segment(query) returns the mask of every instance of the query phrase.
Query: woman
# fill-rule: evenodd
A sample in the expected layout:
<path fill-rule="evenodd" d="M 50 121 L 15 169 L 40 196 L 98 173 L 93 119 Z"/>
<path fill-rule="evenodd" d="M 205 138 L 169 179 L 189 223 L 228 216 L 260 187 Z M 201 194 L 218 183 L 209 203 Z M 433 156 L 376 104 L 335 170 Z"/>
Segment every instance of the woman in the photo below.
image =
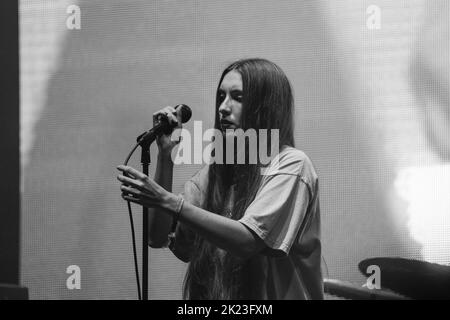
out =
<path fill-rule="evenodd" d="M 171 193 L 173 166 L 171 151 L 177 143 L 171 140 L 169 135 L 162 135 L 158 141 L 159 153 L 154 181 L 131 167 L 118 166 L 124 174 L 117 178 L 122 182 L 122 198 L 154 209 L 149 212 L 149 245 L 155 249 L 167 245 L 169 231 L 173 231 L 169 247 L 178 258 L 189 263 L 184 285 L 184 298 L 191 299 L 323 299 L 323 290 L 321 270 L 320 215 L 317 176 L 310 160 L 303 152 L 294 148 L 293 129 L 293 95 L 288 79 L 280 68 L 272 62 L 262 59 L 246 59 L 235 62 L 225 69 L 220 79 L 216 95 L 215 128 L 222 131 L 224 140 L 237 129 L 278 129 L 280 151 L 268 165 L 268 174 L 262 175 L 263 163 L 227 164 L 213 163 L 205 166 L 185 184 L 184 194 L 178 195 Z M 175 110 L 170 106 L 154 114 L 154 121 L 163 115 L 180 127 L 181 120 L 174 115 Z M 275 168 L 275 157 L 278 161 Z"/>

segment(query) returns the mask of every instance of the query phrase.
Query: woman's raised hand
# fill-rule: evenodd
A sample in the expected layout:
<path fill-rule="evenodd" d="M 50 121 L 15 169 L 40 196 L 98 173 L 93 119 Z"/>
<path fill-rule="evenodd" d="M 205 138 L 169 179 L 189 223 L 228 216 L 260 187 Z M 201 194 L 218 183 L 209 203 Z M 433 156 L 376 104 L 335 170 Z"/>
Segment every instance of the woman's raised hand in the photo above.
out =
<path fill-rule="evenodd" d="M 166 208 L 170 199 L 174 195 L 166 190 L 146 175 L 139 171 L 129 166 L 120 165 L 116 168 L 124 174 L 117 177 L 117 178 L 121 183 L 122 198 L 131 202 L 139 204 L 146 207 L 161 208 Z"/>
<path fill-rule="evenodd" d="M 170 124 L 174 124 L 176 125 L 174 129 L 182 129 L 182 123 L 181 114 L 176 112 L 175 108 L 171 106 L 168 106 L 158 111 L 153 114 L 153 126 L 157 125 L 162 117 L 166 119 Z M 173 139 L 172 136 L 173 132 L 169 134 L 161 134 L 157 139 L 157 144 L 160 152 L 166 155 L 170 155 L 172 150 L 180 141 L 179 139 Z"/>

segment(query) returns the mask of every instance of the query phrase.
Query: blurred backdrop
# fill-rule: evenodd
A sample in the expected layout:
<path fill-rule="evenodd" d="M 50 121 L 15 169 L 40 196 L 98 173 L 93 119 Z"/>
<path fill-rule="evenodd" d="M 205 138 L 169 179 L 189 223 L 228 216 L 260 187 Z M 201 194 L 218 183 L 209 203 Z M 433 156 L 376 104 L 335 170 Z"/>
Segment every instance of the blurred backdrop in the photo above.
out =
<path fill-rule="evenodd" d="M 188 104 L 194 114 L 186 128 L 192 129 L 193 120 L 203 121 L 203 129 L 213 125 L 215 91 L 221 71 L 234 59 L 249 57 L 264 57 L 280 65 L 289 77 L 295 92 L 296 147 L 307 153 L 315 164 L 320 179 L 324 275 L 361 285 L 366 282 L 356 266 L 362 259 L 379 256 L 412 258 L 445 264 L 450 264 L 450 127 L 449 88 L 449 2 L 445 0 L 237 1 L 20 0 L 20 32 L 22 207 L 21 283 L 29 288 L 31 299 L 137 299 L 129 222 L 126 204 L 121 198 L 115 166 L 124 161 L 137 136 L 151 127 L 153 112 L 167 105 Z M 180 299 L 185 266 L 166 249 L 150 249 L 150 299 Z M 199 169 L 200 165 L 180 165 L 175 168 L 174 191 L 180 192 L 185 181 Z M 77 264 L 81 271 L 81 290 L 68 290 L 66 268 Z M 141 209 L 133 206 L 140 253 Z M 72 5 L 79 7 L 80 29 L 68 28 L 74 13 Z M 138 151 L 130 164 L 140 168 Z M 157 151 L 152 146 L 153 172 Z"/>

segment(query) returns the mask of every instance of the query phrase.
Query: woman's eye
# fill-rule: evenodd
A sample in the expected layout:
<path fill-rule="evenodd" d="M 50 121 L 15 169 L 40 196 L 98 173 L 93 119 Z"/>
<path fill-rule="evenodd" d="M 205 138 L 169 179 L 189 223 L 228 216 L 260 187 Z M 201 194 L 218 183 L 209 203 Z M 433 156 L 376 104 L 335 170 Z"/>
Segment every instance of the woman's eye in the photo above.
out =
<path fill-rule="evenodd" d="M 243 98 L 243 94 L 241 93 L 233 93 L 233 99 L 239 102 L 242 102 Z"/>

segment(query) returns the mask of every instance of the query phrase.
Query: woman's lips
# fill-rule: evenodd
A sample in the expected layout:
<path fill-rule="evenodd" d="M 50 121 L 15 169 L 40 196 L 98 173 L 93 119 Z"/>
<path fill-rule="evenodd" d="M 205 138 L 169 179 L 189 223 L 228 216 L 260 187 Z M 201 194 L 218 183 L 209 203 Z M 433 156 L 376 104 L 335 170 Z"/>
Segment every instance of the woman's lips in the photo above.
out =
<path fill-rule="evenodd" d="M 235 127 L 234 123 L 227 121 L 221 121 L 220 123 L 222 128 L 225 129 L 233 128 Z"/>

